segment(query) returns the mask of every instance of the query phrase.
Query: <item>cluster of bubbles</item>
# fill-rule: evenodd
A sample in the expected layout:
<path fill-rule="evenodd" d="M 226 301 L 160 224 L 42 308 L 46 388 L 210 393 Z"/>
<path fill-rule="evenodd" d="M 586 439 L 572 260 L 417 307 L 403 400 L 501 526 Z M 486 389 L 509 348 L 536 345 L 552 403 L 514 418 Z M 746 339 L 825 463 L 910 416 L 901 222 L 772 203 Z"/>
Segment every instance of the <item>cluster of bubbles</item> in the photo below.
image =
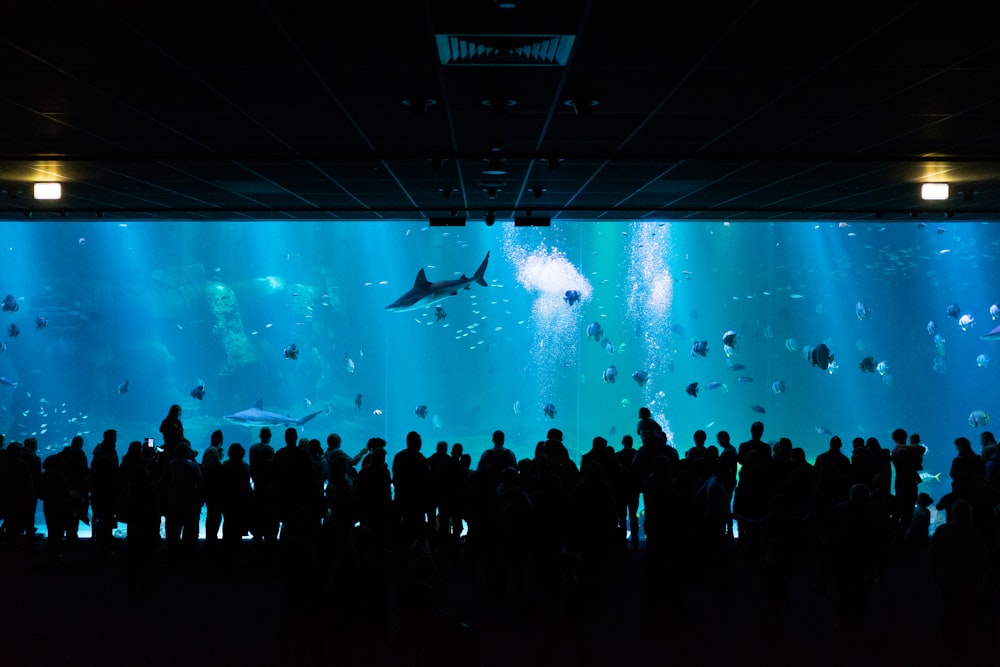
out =
<path fill-rule="evenodd" d="M 515 268 L 515 278 L 534 299 L 532 303 L 532 324 L 533 338 L 531 352 L 535 375 L 543 383 L 551 383 L 558 374 L 557 370 L 572 364 L 576 356 L 582 306 L 592 298 L 593 286 L 557 247 L 548 248 L 543 242 L 533 249 L 518 242 L 517 233 L 506 233 L 504 251 L 508 260 Z M 569 308 L 565 299 L 568 289 L 579 293 L 578 304 Z M 542 396 L 549 396 L 553 388 L 549 386 L 540 386 Z"/>
<path fill-rule="evenodd" d="M 671 256 L 670 226 L 666 223 L 655 225 L 634 222 L 629 229 L 629 260 L 627 276 L 627 294 L 629 318 L 636 326 L 643 342 L 646 364 L 651 376 L 655 377 L 657 370 L 664 371 L 670 362 L 662 332 L 668 330 L 673 296 L 673 280 L 666 259 Z M 669 439 L 673 439 L 665 413 L 666 405 L 665 396 L 662 391 L 655 391 L 655 382 L 642 383 L 647 396 L 645 401 L 656 419 L 667 433 Z"/>

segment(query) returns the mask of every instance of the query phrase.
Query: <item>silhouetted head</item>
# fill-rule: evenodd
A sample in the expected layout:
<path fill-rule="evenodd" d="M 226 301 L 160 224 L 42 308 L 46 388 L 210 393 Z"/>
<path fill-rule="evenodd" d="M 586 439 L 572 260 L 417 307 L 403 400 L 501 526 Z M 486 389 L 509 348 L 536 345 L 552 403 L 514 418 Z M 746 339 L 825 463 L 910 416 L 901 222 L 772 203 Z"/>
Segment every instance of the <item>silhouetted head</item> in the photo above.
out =
<path fill-rule="evenodd" d="M 377 450 L 384 450 L 386 446 L 386 442 L 383 438 L 377 437 L 373 437 L 368 440 L 367 445 L 367 449 L 373 453 Z"/>
<path fill-rule="evenodd" d="M 954 440 L 954 443 L 959 454 L 972 453 L 971 441 L 967 438 L 962 435 Z M 25 442 L 27 445 L 27 440 Z"/>
<path fill-rule="evenodd" d="M 996 444 L 995 435 L 990 431 L 984 431 L 980 433 L 980 442 L 982 446 L 986 446 L 992 444 Z"/>
<path fill-rule="evenodd" d="M 32 453 L 37 453 L 38 446 L 38 442 L 36 437 L 28 437 L 24 439 L 24 447 L 27 452 Z"/>
<path fill-rule="evenodd" d="M 500 430 L 495 430 L 492 435 L 492 442 L 495 447 L 503 447 L 505 440 L 505 436 L 504 432 Z"/>
<path fill-rule="evenodd" d="M 223 442 L 223 434 L 221 430 L 216 430 L 211 433 L 210 440 L 210 444 L 213 446 L 221 446 Z"/>
<path fill-rule="evenodd" d="M 421 448 L 422 442 L 421 436 L 415 431 L 409 431 L 406 436 L 406 448 L 410 450 L 417 451 Z"/>
<path fill-rule="evenodd" d="M 920 492 L 917 497 L 916 502 L 920 507 L 926 508 L 930 506 L 935 500 L 925 492 Z"/>
<path fill-rule="evenodd" d="M 174 404 L 169 407 L 167 418 L 176 419 L 180 417 L 182 412 L 182 407 L 178 404 Z"/>
<path fill-rule="evenodd" d="M 266 444 L 270 441 L 272 437 L 272 433 L 269 427 L 265 426 L 260 429 L 259 436 L 261 442 Z"/>
<path fill-rule="evenodd" d="M 336 433 L 330 433 L 326 438 L 328 450 L 333 450 L 340 449 L 342 443 L 342 439 L 340 435 Z"/>
<path fill-rule="evenodd" d="M 464 448 L 462 444 L 457 442 L 452 445 L 451 452 L 451 456 L 456 459 L 458 459 L 462 456 L 464 452 Z"/>
<path fill-rule="evenodd" d="M 906 443 L 907 435 L 906 431 L 901 428 L 897 428 L 892 432 L 891 437 L 894 443 L 898 445 L 902 445 Z"/>
<path fill-rule="evenodd" d="M 873 436 L 868 438 L 865 442 L 865 447 L 868 449 L 873 451 L 882 449 L 879 440 Z"/>
<path fill-rule="evenodd" d="M 242 460 L 246 453 L 245 448 L 239 443 L 232 443 L 228 449 L 228 455 L 229 459 L 239 461 L 237 460 Z"/>
<path fill-rule="evenodd" d="M 830 449 L 839 451 L 842 447 L 842 439 L 838 436 L 835 435 L 831 437 L 829 445 Z"/>
<path fill-rule="evenodd" d="M 595 436 L 592 441 L 592 448 L 594 451 L 601 452 L 607 448 L 608 442 L 605 438 L 600 436 Z"/>
<path fill-rule="evenodd" d="M 629 434 L 625 434 L 622 438 L 621 443 L 625 449 L 632 449 L 634 442 L 633 437 Z"/>
<path fill-rule="evenodd" d="M 703 446 L 707 439 L 707 434 L 703 429 L 699 429 L 694 432 L 693 437 L 694 442 L 698 446 Z"/>
<path fill-rule="evenodd" d="M 547 432 L 547 439 L 550 440 L 562 441 L 563 437 L 563 433 L 560 429 L 556 428 L 550 428 Z"/>
<path fill-rule="evenodd" d="M 75 435 L 71 441 L 70 446 L 74 448 L 78 448 L 82 449 L 84 441 L 81 435 Z"/>
<path fill-rule="evenodd" d="M 640 419 L 647 419 L 651 418 L 651 413 L 648 407 L 643 406 L 638 409 L 638 415 Z"/>
<path fill-rule="evenodd" d="M 917 433 L 912 433 L 909 437 L 909 441 L 911 446 L 915 445 L 919 445 L 921 442 L 921 436 Z"/>
<path fill-rule="evenodd" d="M 862 450 L 865 446 L 865 442 L 864 438 L 859 436 L 852 439 L 852 450 Z"/>
<path fill-rule="evenodd" d="M 117 431 L 114 429 L 109 429 L 104 431 L 103 436 L 103 442 L 112 446 L 116 444 L 117 438 Z"/>
<path fill-rule="evenodd" d="M 730 445 L 730 435 L 726 430 L 722 430 L 717 433 L 716 439 L 719 445 L 723 447 Z"/>
<path fill-rule="evenodd" d="M 297 443 L 298 437 L 297 430 L 293 427 L 287 427 L 284 436 L 284 441 L 287 447 L 295 447 Z"/>

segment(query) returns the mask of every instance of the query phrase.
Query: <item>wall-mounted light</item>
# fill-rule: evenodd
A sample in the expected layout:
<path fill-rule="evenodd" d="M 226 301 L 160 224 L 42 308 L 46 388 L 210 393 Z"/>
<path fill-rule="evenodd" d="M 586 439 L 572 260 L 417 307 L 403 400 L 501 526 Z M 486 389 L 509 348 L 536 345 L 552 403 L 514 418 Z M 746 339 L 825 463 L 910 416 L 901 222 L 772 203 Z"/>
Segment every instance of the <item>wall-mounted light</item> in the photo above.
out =
<path fill-rule="evenodd" d="M 61 199 L 61 183 L 55 182 L 36 182 L 33 186 L 33 195 L 36 200 L 56 200 Z"/>
<path fill-rule="evenodd" d="M 921 185 L 921 198 L 924 200 L 948 200 L 950 188 L 948 183 L 925 183 Z"/>

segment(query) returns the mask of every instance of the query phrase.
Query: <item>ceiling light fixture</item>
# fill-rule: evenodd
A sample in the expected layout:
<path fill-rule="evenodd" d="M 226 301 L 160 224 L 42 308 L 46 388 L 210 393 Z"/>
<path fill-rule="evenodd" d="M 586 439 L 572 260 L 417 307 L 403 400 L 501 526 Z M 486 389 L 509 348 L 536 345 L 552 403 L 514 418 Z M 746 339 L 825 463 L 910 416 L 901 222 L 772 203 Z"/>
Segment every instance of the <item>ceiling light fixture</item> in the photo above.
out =
<path fill-rule="evenodd" d="M 488 209 L 485 214 L 484 219 L 486 226 L 493 226 L 495 223 L 495 211 L 492 209 Z"/>
<path fill-rule="evenodd" d="M 948 183 L 925 183 L 921 185 L 921 198 L 924 200 L 948 200 L 950 188 Z"/>
<path fill-rule="evenodd" d="M 56 200 L 61 199 L 62 194 L 61 187 L 61 183 L 55 182 L 36 182 L 33 186 L 33 192 L 35 200 Z"/>

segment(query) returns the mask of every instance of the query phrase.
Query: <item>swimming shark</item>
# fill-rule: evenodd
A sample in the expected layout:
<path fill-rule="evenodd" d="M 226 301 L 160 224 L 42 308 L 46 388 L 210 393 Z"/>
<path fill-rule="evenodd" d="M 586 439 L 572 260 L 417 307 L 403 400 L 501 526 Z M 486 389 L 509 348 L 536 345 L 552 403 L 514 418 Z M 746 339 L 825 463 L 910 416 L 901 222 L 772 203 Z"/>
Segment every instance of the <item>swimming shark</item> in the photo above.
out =
<path fill-rule="evenodd" d="M 225 420 L 236 424 L 248 426 L 275 426 L 283 424 L 299 427 L 310 421 L 323 411 L 318 411 L 297 419 L 290 416 L 267 411 L 262 409 L 262 399 L 259 399 L 252 407 L 224 417 Z"/>
<path fill-rule="evenodd" d="M 428 281 L 423 268 L 417 274 L 413 287 L 394 302 L 386 306 L 386 310 L 401 312 L 423 308 L 458 294 L 459 289 L 469 289 L 472 282 L 487 286 L 484 276 L 490 253 L 488 252 L 473 276 L 469 278 L 463 274 L 460 278 L 452 280 Z"/>

